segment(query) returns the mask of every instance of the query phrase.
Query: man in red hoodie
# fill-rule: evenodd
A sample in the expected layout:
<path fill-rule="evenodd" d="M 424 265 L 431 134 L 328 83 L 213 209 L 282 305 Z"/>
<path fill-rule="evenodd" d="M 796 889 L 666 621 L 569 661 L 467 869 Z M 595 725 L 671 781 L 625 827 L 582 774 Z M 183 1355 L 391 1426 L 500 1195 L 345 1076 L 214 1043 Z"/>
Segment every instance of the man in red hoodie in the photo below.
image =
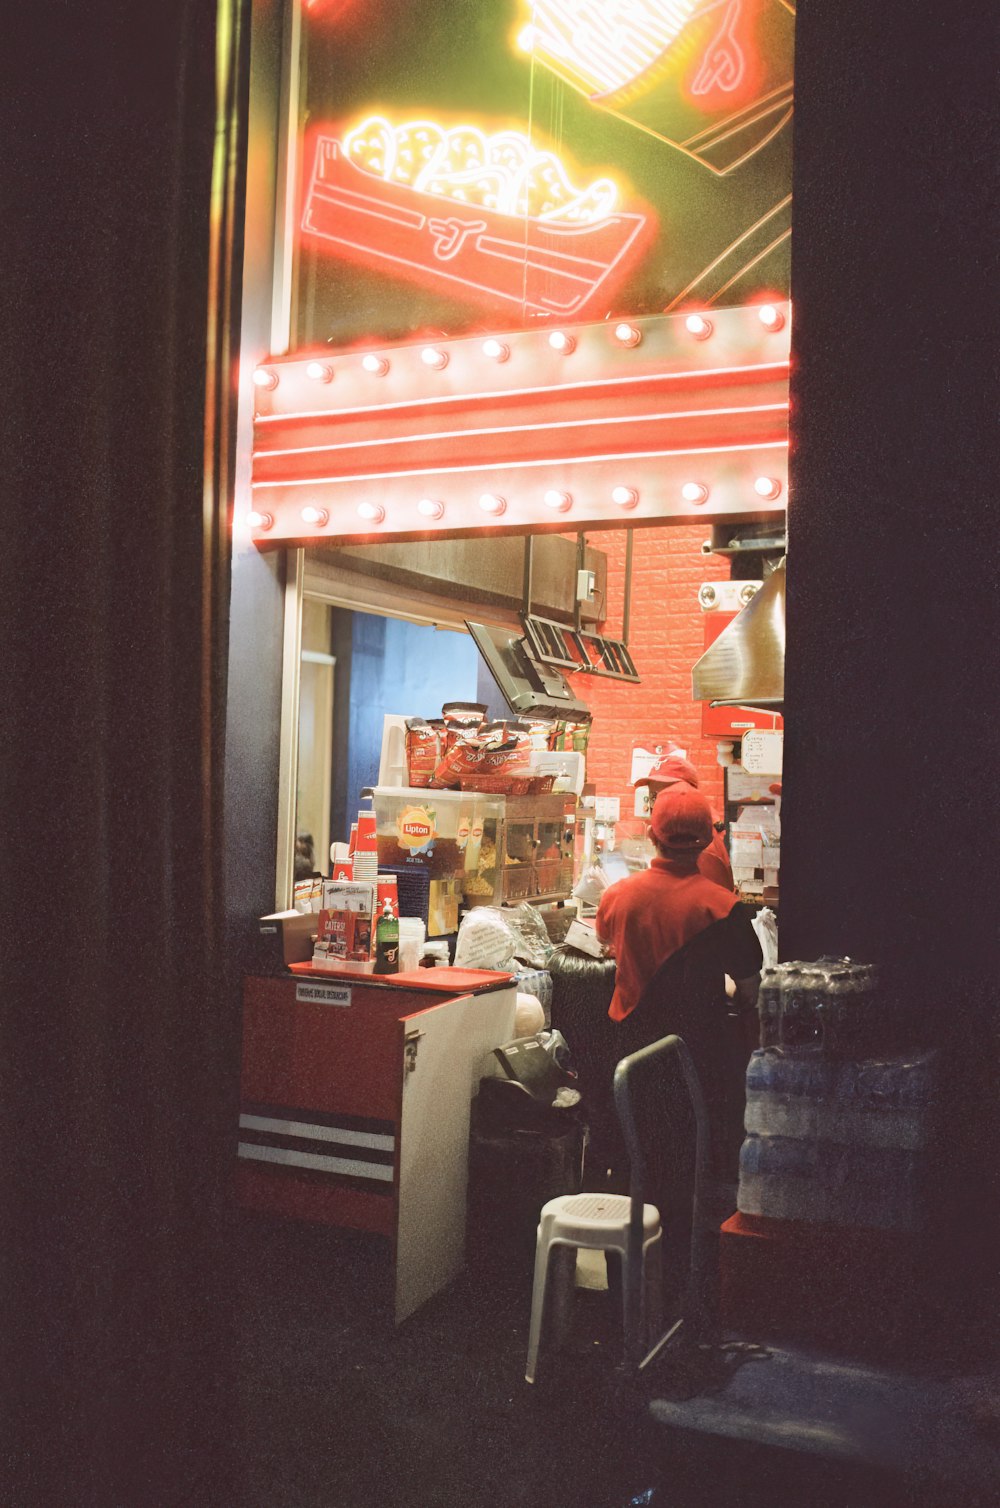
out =
<path fill-rule="evenodd" d="M 635 782 L 635 789 L 648 788 L 650 807 L 660 792 L 679 782 L 684 782 L 695 790 L 699 789 L 699 776 L 693 764 L 679 754 L 668 754 L 659 757 L 646 775 Z M 731 890 L 735 888 L 730 860 L 721 831 L 717 829 L 713 821 L 712 841 L 699 855 L 698 867 L 706 877 Z"/>

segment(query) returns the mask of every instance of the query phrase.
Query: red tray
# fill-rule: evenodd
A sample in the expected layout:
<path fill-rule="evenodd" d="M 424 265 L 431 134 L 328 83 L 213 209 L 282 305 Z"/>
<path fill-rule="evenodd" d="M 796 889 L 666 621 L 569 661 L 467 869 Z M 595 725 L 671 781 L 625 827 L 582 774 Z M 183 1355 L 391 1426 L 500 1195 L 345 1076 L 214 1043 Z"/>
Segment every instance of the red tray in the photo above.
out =
<path fill-rule="evenodd" d="M 506 972 L 438 967 L 433 969 L 420 969 L 388 975 L 362 973 L 346 970 L 316 969 L 308 962 L 288 964 L 288 969 L 294 974 L 317 978 L 344 981 L 360 985 L 374 983 L 383 986 L 394 986 L 409 989 L 422 989 L 430 992 L 463 994 L 512 982 L 513 976 Z"/>

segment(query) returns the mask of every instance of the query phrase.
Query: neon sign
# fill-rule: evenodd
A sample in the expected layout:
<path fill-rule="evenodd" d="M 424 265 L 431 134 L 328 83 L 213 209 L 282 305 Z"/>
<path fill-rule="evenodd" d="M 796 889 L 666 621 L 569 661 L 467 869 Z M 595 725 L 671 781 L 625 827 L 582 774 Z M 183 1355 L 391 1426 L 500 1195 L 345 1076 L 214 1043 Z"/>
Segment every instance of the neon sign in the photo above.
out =
<path fill-rule="evenodd" d="M 508 129 L 491 133 L 474 124 L 447 126 L 423 118 L 397 124 L 373 114 L 341 134 L 329 127 L 316 130 L 307 153 L 311 164 L 301 225 L 302 233 L 339 257 L 432 286 L 444 284 L 455 295 L 495 307 L 562 316 L 581 314 L 598 298 L 607 299 L 640 260 L 656 229 L 651 212 L 620 209 L 621 189 L 611 177 L 601 177 L 582 187 L 554 151 L 536 147 L 525 133 Z"/>
<path fill-rule="evenodd" d="M 737 27 L 741 14 L 741 0 L 730 0 L 720 28 L 706 49 L 697 73 L 690 87 L 691 95 L 706 96 L 716 89 L 728 94 L 737 91 L 744 80 L 747 66 L 745 49 L 737 34 Z"/>
<path fill-rule="evenodd" d="M 558 71 L 568 71 L 575 83 L 595 99 L 610 104 L 649 83 L 655 70 L 699 6 L 700 0 L 523 0 L 532 18 L 518 35 L 518 46 L 547 62 Z"/>
<path fill-rule="evenodd" d="M 521 0 L 527 22 L 517 35 L 517 46 L 587 97 L 590 103 L 671 144 L 722 176 L 746 161 L 779 131 L 791 115 L 794 0 Z"/>
<path fill-rule="evenodd" d="M 463 125 L 447 129 L 432 121 L 420 120 L 393 127 L 383 116 L 372 116 L 345 134 L 343 145 L 348 161 L 383 181 L 412 186 L 413 190 L 509 214 L 553 222 L 591 224 L 607 217 L 616 207 L 620 192 L 611 178 L 599 178 L 582 191 L 573 186 L 563 164 L 554 152 L 535 150 L 526 134 L 506 129 L 490 136 L 477 126 Z"/>

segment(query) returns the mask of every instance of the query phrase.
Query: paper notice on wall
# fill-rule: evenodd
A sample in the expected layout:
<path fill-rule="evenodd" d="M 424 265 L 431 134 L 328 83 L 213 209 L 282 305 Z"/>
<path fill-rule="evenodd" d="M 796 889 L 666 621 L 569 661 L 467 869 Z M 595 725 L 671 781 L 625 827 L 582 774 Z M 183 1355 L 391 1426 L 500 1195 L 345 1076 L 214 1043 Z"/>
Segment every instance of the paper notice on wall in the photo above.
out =
<path fill-rule="evenodd" d="M 782 769 L 783 732 L 755 729 L 744 735 L 741 745 L 741 763 L 746 771 L 761 776 L 780 777 Z"/>
<path fill-rule="evenodd" d="M 738 765 L 726 767 L 726 798 L 731 802 L 750 800 L 770 799 L 770 778 L 748 772 Z"/>
<path fill-rule="evenodd" d="M 595 817 L 598 822 L 611 823 L 617 823 L 620 819 L 620 797 L 597 797 L 595 801 Z"/>
<path fill-rule="evenodd" d="M 630 782 L 633 786 L 637 780 L 646 777 L 655 762 L 665 754 L 674 754 L 681 758 L 687 758 L 687 752 L 678 746 L 670 739 L 665 739 L 663 743 L 657 744 L 652 749 L 642 746 L 633 747 L 631 762 Z"/>

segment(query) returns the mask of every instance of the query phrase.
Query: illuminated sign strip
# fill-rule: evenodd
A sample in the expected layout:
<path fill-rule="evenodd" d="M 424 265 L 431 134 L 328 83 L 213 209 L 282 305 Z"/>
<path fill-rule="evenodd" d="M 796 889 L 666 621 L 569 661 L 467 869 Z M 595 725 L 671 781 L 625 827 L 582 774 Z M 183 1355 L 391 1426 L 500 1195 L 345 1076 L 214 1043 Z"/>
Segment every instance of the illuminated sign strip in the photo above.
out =
<path fill-rule="evenodd" d="M 381 414 L 413 408 L 476 403 L 542 395 L 584 392 L 623 386 L 635 387 L 637 380 L 635 374 L 621 377 L 607 376 L 587 380 L 560 382 L 557 387 L 552 384 L 464 391 L 460 394 L 448 393 L 379 403 L 374 398 L 370 403 L 340 407 L 333 404 L 323 409 L 291 409 L 287 411 L 255 414 L 255 426 L 293 421 L 370 414 L 375 408 Z M 790 361 L 786 358 L 780 361 L 719 367 L 691 368 L 675 371 L 640 371 L 639 378 L 643 385 L 664 382 L 685 382 L 694 385 L 704 380 L 730 376 L 757 378 L 787 373 Z M 357 367 L 358 355 L 353 355 L 353 366 Z"/>
<path fill-rule="evenodd" d="M 670 457 L 737 454 L 788 447 L 786 439 L 717 446 L 696 446 L 647 450 L 614 452 L 593 456 L 561 456 L 528 461 L 509 460 L 469 465 L 420 468 L 281 480 L 253 483 L 254 487 L 270 490 L 297 487 L 314 487 L 414 477 L 457 475 L 503 470 L 510 471 L 558 466 L 565 467 L 634 460 L 664 459 Z"/>
<path fill-rule="evenodd" d="M 254 460 L 370 448 L 382 449 L 391 445 L 403 445 L 504 435 L 554 432 L 581 428 L 592 429 L 595 422 L 591 417 L 545 423 L 518 425 L 514 430 L 510 425 L 458 429 L 397 435 L 297 447 L 291 446 L 273 450 L 256 450 Z M 619 416 L 602 416 L 600 426 L 661 422 L 679 422 L 684 420 L 770 413 L 787 413 L 787 401 L 768 404 L 704 408 L 696 410 L 670 411 Z"/>

